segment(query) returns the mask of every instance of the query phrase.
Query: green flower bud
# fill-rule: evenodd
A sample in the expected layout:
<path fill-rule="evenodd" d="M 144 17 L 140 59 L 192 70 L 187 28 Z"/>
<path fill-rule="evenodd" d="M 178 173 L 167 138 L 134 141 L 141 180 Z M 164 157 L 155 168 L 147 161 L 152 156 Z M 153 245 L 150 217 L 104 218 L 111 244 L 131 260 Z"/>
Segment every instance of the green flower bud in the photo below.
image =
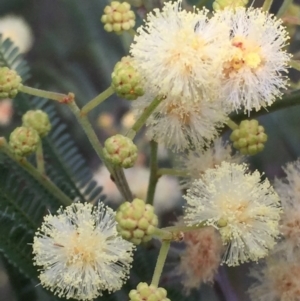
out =
<path fill-rule="evenodd" d="M 136 244 L 140 244 L 142 242 L 146 242 L 150 240 L 158 223 L 158 219 L 155 213 L 152 205 L 146 204 L 143 200 L 135 198 L 132 202 L 126 202 L 120 205 L 117 212 L 116 216 L 116 220 L 118 224 L 117 228 L 122 237 Z"/>
<path fill-rule="evenodd" d="M 248 4 L 249 0 L 215 0 L 213 3 L 213 9 L 216 11 L 220 10 L 224 10 L 226 8 L 234 9 L 238 7 L 244 7 Z"/>
<path fill-rule="evenodd" d="M 132 141 L 132 140 L 122 135 L 118 134 L 108 138 L 105 142 L 105 146 L 103 150 L 105 158 L 113 165 L 122 167 L 123 168 L 129 168 L 133 166 L 137 158 L 137 149 L 136 145 Z"/>
<path fill-rule="evenodd" d="M 23 124 L 23 126 L 28 127 L 30 127 L 36 130 L 40 136 L 40 137 L 44 137 L 48 134 L 51 129 L 51 124 L 48 115 L 44 112 L 40 110 L 30 110 L 25 113 L 22 118 Z"/>
<path fill-rule="evenodd" d="M 17 72 L 6 67 L 1 67 L 0 70 L 0 101 L 1 99 L 10 98 L 14 98 L 17 94 L 22 84 L 21 83 L 22 79 L 21 78 L 17 73 Z"/>
<path fill-rule="evenodd" d="M 169 301 L 171 300 L 167 298 L 167 292 L 164 288 L 153 286 L 155 285 L 149 285 L 146 283 L 140 282 L 142 283 L 139 283 L 136 290 L 131 290 L 129 294 L 130 301 Z"/>
<path fill-rule="evenodd" d="M 107 32 L 111 32 L 113 31 L 119 34 L 123 32 L 123 31 L 127 31 L 135 26 L 135 16 L 134 12 L 130 9 L 131 7 L 129 3 L 125 2 L 121 3 L 117 1 L 112 1 L 110 5 L 106 6 L 104 10 L 104 13 L 101 18 L 101 22 L 104 23 L 104 28 Z"/>
<path fill-rule="evenodd" d="M 9 143 L 10 146 L 15 155 L 22 157 L 28 156 L 29 155 L 37 150 L 38 145 L 40 141 L 40 137 L 35 129 L 31 128 L 24 127 L 22 126 L 23 127 L 18 127 L 10 134 Z"/>
<path fill-rule="evenodd" d="M 133 58 L 126 56 L 121 59 L 115 66 L 112 75 L 112 86 L 115 91 L 117 95 L 128 100 L 134 100 L 143 95 L 144 91 L 141 82 L 142 80 L 140 75 L 136 68 L 135 69 Z"/>
<path fill-rule="evenodd" d="M 267 136 L 264 132 L 264 127 L 260 125 L 257 120 L 245 120 L 240 123 L 239 128 L 234 130 L 230 135 L 230 139 L 233 143 L 233 147 L 239 150 L 242 154 L 249 155 L 254 155 L 260 152 L 264 149 L 264 144 L 267 140 Z"/>

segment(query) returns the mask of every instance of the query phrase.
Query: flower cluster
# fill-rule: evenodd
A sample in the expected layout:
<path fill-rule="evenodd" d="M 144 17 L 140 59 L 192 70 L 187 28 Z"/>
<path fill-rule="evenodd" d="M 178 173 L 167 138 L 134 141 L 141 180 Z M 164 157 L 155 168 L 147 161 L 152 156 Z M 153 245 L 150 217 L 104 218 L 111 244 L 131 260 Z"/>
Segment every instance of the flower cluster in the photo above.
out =
<path fill-rule="evenodd" d="M 287 33 L 279 20 L 260 9 L 238 7 L 234 9 L 226 9 L 216 12 L 210 19 L 205 9 L 188 12 L 182 9 L 180 1 L 174 3 L 166 2 L 161 12 L 157 9 L 148 14 L 145 24 L 138 29 L 130 51 L 136 66 L 144 80 L 145 95 L 138 99 L 134 107 L 137 117 L 141 115 L 155 97 L 162 97 L 162 101 L 147 121 L 148 131 L 150 138 L 176 151 L 192 148 L 200 149 L 208 144 L 218 134 L 217 129 L 225 123 L 227 115 L 234 110 L 243 109 L 249 112 L 253 109 L 257 110 L 270 105 L 281 95 L 281 89 L 285 88 L 287 84 L 286 72 L 290 56 L 284 49 L 288 38 Z"/>

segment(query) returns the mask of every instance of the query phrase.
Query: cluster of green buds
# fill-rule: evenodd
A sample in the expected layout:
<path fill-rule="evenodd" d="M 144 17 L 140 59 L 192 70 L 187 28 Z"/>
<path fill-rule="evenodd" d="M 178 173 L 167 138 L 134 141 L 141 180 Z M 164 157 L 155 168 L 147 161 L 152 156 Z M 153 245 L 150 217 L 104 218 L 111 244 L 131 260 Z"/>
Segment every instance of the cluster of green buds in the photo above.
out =
<path fill-rule="evenodd" d="M 124 168 L 129 168 L 133 166 L 137 158 L 137 149 L 136 145 L 132 141 L 132 140 L 122 135 L 118 134 L 109 138 L 105 141 L 103 150 L 105 159 L 112 165 Z"/>
<path fill-rule="evenodd" d="M 234 130 L 230 136 L 230 140 L 233 141 L 233 146 L 237 149 L 243 154 L 248 155 L 254 155 L 260 152 L 264 149 L 264 145 L 267 140 L 267 136 L 264 131 L 264 127 L 260 125 L 257 120 L 245 120 L 240 123 L 239 128 Z"/>
<path fill-rule="evenodd" d="M 40 139 L 48 134 L 51 129 L 51 124 L 48 115 L 44 112 L 40 110 L 30 110 L 25 113 L 22 118 L 23 124 L 21 127 L 17 127 L 10 135 L 9 142 L 11 149 L 15 155 L 21 157 L 25 157 L 35 152 L 40 142 Z"/>
<path fill-rule="evenodd" d="M 131 290 L 129 294 L 130 301 L 169 301 L 171 300 L 167 298 L 167 292 L 164 288 L 151 285 L 150 286 L 146 283 L 140 282 L 142 283 L 139 283 L 136 290 Z"/>
<path fill-rule="evenodd" d="M 244 7 L 248 4 L 249 0 L 215 0 L 213 3 L 213 9 L 216 11 L 220 10 L 224 10 L 226 8 L 234 9 L 238 7 Z"/>
<path fill-rule="evenodd" d="M 128 100 L 134 100 L 143 95 L 144 95 L 144 92 L 142 84 L 142 80 L 140 75 L 136 68 L 135 69 L 133 58 L 129 56 L 125 56 L 115 66 L 112 75 L 112 87 L 117 95 Z"/>
<path fill-rule="evenodd" d="M 22 85 L 22 80 L 21 78 L 16 71 L 10 69 L 6 67 L 1 67 L 0 70 L 0 99 L 13 98 L 16 96 L 19 90 Z"/>
<path fill-rule="evenodd" d="M 157 216 L 154 212 L 154 208 L 151 204 L 146 204 L 143 200 L 135 198 L 132 202 L 123 202 L 118 209 L 116 216 L 116 220 L 118 224 L 117 229 L 123 238 L 132 242 L 137 245 L 143 242 L 149 241 L 152 237 L 154 231 L 158 224 L 158 220 Z"/>
<path fill-rule="evenodd" d="M 112 1 L 110 5 L 106 6 L 104 10 L 104 13 L 101 18 L 101 22 L 105 24 L 104 28 L 107 32 L 111 32 L 113 31 L 117 33 L 122 33 L 123 31 L 127 31 L 135 26 L 135 15 L 131 8 L 130 4 L 126 2 L 121 3 L 117 1 Z"/>

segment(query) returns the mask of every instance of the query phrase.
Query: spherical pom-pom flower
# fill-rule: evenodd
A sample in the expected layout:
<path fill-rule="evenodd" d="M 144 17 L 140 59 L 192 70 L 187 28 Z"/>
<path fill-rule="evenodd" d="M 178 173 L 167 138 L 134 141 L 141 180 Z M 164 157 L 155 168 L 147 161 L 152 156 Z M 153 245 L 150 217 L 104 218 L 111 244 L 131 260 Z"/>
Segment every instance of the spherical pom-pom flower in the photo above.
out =
<path fill-rule="evenodd" d="M 214 168 L 219 165 L 224 161 L 235 163 L 242 163 L 246 158 L 238 153 L 233 154 L 233 150 L 230 143 L 223 142 L 221 138 L 217 138 L 209 149 L 201 152 L 190 152 L 180 157 L 178 163 L 179 169 L 186 174 L 182 176 L 183 178 L 180 183 L 182 188 L 186 189 L 191 185 L 193 181 L 201 177 L 202 175 L 207 169 Z"/>
<path fill-rule="evenodd" d="M 24 53 L 30 50 L 31 47 L 33 43 L 33 36 L 32 31 L 27 22 L 21 17 L 13 15 L 8 15 L 0 19 L 0 34 L 2 35 L 2 39 L 4 40 L 8 38 L 19 48 L 20 52 Z"/>
<path fill-rule="evenodd" d="M 171 300 L 167 298 L 167 292 L 164 288 L 160 287 L 157 287 L 153 285 L 149 285 L 146 283 L 140 282 L 142 283 L 139 283 L 136 290 L 131 290 L 129 294 L 130 301 L 169 301 Z"/>
<path fill-rule="evenodd" d="M 158 224 L 158 218 L 154 212 L 154 208 L 151 204 L 146 204 L 143 200 L 135 198 L 132 202 L 124 202 L 119 208 L 117 212 L 116 219 L 118 223 L 117 227 L 118 231 L 122 236 L 123 238 L 132 242 L 137 245 L 142 242 L 146 242 L 150 240 L 154 231 Z"/>
<path fill-rule="evenodd" d="M 18 156 L 24 157 L 29 155 L 33 153 L 37 150 L 38 145 L 40 142 L 40 138 L 36 130 L 32 128 L 23 127 L 23 126 L 21 127 L 17 127 L 10 135 L 9 140 L 9 144 L 14 154 Z"/>
<path fill-rule="evenodd" d="M 74 203 L 64 209 L 62 207 L 55 216 L 50 214 L 45 217 L 42 225 L 35 234 L 33 246 L 34 261 L 36 266 L 40 266 L 40 274 L 39 278 L 43 287 L 44 286 L 60 297 L 72 298 L 80 300 L 92 300 L 102 294 L 103 289 L 113 292 L 121 288 L 128 275 L 132 260 L 132 253 L 134 245 L 118 236 L 116 228 L 115 215 L 113 211 L 102 204 L 96 206 L 86 203 Z"/>
<path fill-rule="evenodd" d="M 281 210 L 278 196 L 271 186 L 267 179 L 262 182 L 260 173 L 256 171 L 250 174 L 245 163 L 240 165 L 224 162 L 214 169 L 207 170 L 200 179 L 194 181 L 187 193 L 184 197 L 187 202 L 184 219 L 187 225 L 193 226 L 201 224 L 212 226 L 219 230 L 223 242 L 227 247 L 223 257 L 223 262 L 231 266 L 251 260 L 255 261 L 266 256 L 271 248 L 273 248 L 276 239 L 279 233 L 279 222 Z"/>
<path fill-rule="evenodd" d="M 286 89 L 287 83 L 287 77 L 283 75 L 287 70 L 287 66 L 291 56 L 284 49 L 288 39 L 288 34 L 284 27 L 281 25 L 282 21 L 260 9 L 246 9 L 241 7 L 234 10 L 227 9 L 216 13 L 214 17 L 221 23 L 224 22 L 230 29 L 227 34 L 230 41 L 231 45 L 226 52 L 227 56 L 224 60 L 223 67 L 223 78 L 220 88 L 220 94 L 225 106 L 235 110 L 242 108 L 246 111 L 257 110 L 270 105 L 274 102 L 276 98 L 282 96 L 281 89 Z M 224 39 L 226 34 L 224 31 L 223 35 Z"/>
<path fill-rule="evenodd" d="M 134 100 L 143 95 L 144 91 L 141 82 L 141 77 L 135 66 L 134 62 L 132 58 L 127 56 L 121 59 L 115 66 L 112 75 L 112 87 L 118 96 L 122 97 L 128 100 Z"/>
<path fill-rule="evenodd" d="M 192 288 L 198 289 L 202 283 L 213 282 L 214 277 L 221 262 L 221 259 L 223 248 L 222 240 L 218 232 L 212 227 L 207 227 L 202 229 L 186 232 L 184 236 L 184 240 L 186 247 L 184 251 L 181 255 L 181 260 L 178 269 L 179 274 L 183 275 L 182 283 L 187 293 L 189 293 Z"/>
<path fill-rule="evenodd" d="M 105 24 L 104 28 L 107 32 L 111 32 L 113 31 L 119 34 L 132 28 L 135 26 L 135 16 L 134 12 L 130 9 L 131 7 L 129 3 L 125 2 L 121 3 L 117 1 L 112 1 L 110 5 L 106 6 L 104 10 L 104 13 L 101 18 L 101 22 Z"/>
<path fill-rule="evenodd" d="M 200 101 L 196 103 L 192 101 L 188 102 L 181 98 L 171 99 L 168 97 L 159 105 L 148 119 L 146 123 L 147 129 L 147 134 L 149 138 L 154 140 L 166 147 L 171 149 L 176 152 L 193 148 L 199 150 L 206 146 L 210 146 L 210 141 L 218 135 L 218 128 L 222 127 L 228 118 L 218 103 L 212 102 Z M 136 118 L 140 116 L 153 99 L 150 95 L 145 95 L 132 104 Z"/>
<path fill-rule="evenodd" d="M 277 244 L 276 249 L 282 251 L 286 253 L 288 259 L 294 258 L 300 251 L 300 158 L 297 161 L 287 164 L 283 169 L 287 175 L 286 178 L 280 179 L 275 179 L 275 188 L 280 197 L 283 209 L 283 213 L 281 219 L 280 226 L 280 230 L 283 236 L 284 240 Z"/>
<path fill-rule="evenodd" d="M 173 2 L 165 2 L 162 11 L 155 9 L 147 15 L 145 24 L 137 30 L 137 34 L 134 38 L 134 42 L 131 46 L 130 52 L 135 60 L 136 65 L 144 80 L 146 87 L 145 89 L 155 96 L 161 95 L 164 96 L 168 95 L 172 98 L 182 97 L 185 101 L 196 101 L 200 99 L 210 100 L 216 97 L 216 93 L 219 82 L 219 78 L 222 72 L 222 66 L 223 48 L 229 41 L 223 38 L 224 31 L 226 26 L 212 20 L 208 21 L 207 14 L 207 10 L 188 12 L 181 8 L 182 0 Z"/>
<path fill-rule="evenodd" d="M 18 91 L 21 86 L 21 81 L 22 81 L 21 77 L 17 74 L 17 72 L 6 67 L 0 67 L 0 99 L 13 98 L 17 95 Z"/>
<path fill-rule="evenodd" d="M 49 118 L 47 114 L 41 110 L 29 110 L 22 116 L 23 126 L 28 127 L 30 127 L 36 130 L 40 136 L 40 137 L 44 137 L 48 134 L 51 129 L 51 124 Z"/>
<path fill-rule="evenodd" d="M 249 288 L 248 293 L 252 301 L 299 301 L 300 291 L 300 263 L 299 259 L 294 261 L 289 261 L 281 254 L 268 259 L 266 265 L 262 267 L 261 266 L 251 270 L 250 275 L 257 281 Z"/>
<path fill-rule="evenodd" d="M 132 142 L 132 140 L 122 135 L 118 134 L 108 138 L 105 142 L 105 146 L 103 150 L 105 158 L 112 164 L 118 166 L 125 168 L 129 168 L 133 166 L 137 158 L 137 149 L 136 145 Z"/>
<path fill-rule="evenodd" d="M 240 124 L 238 128 L 233 131 L 229 139 L 234 142 L 233 146 L 237 149 L 243 154 L 247 155 L 254 155 L 260 152 L 264 149 L 264 145 L 268 138 L 264 131 L 264 127 L 260 125 L 258 121 L 253 119 L 254 120 L 243 120 Z"/>
<path fill-rule="evenodd" d="M 214 10 L 216 11 L 221 10 L 223 10 L 227 8 L 230 9 L 234 9 L 238 7 L 244 7 L 248 4 L 249 0 L 215 0 L 212 5 Z"/>

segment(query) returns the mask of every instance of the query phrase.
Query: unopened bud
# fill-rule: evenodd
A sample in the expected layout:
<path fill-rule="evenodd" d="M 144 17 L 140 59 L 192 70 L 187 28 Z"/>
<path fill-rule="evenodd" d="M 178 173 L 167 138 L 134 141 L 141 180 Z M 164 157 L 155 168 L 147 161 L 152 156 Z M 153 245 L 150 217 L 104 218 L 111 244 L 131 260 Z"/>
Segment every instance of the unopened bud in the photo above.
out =
<path fill-rule="evenodd" d="M 21 83 L 22 79 L 21 78 L 16 71 L 10 69 L 6 67 L 1 67 L 0 70 L 0 99 L 13 98 L 16 96 L 22 84 Z"/>
<path fill-rule="evenodd" d="M 237 149 L 243 154 L 248 155 L 254 155 L 260 152 L 264 149 L 264 145 L 267 140 L 267 136 L 264 131 L 264 127 L 260 125 L 257 120 L 245 120 L 240 123 L 239 128 L 234 130 L 231 135 L 229 139 L 233 142 L 233 146 Z"/>
<path fill-rule="evenodd" d="M 136 290 L 131 290 L 129 294 L 130 301 L 169 301 L 171 300 L 167 298 L 167 292 L 164 288 L 160 287 L 157 287 L 153 285 L 149 285 L 146 283 L 140 282 L 142 283 L 139 283 Z"/>
<path fill-rule="evenodd" d="M 128 100 L 134 100 L 143 95 L 144 91 L 141 83 L 142 81 L 141 77 L 139 73 L 135 67 L 133 59 L 129 55 L 121 59 L 115 66 L 112 75 L 112 86 L 115 91 L 117 95 Z"/>
<path fill-rule="evenodd" d="M 105 142 L 105 146 L 103 150 L 105 158 L 113 165 L 122 167 L 123 168 L 129 168 L 133 166 L 137 158 L 137 149 L 136 145 L 132 141 L 132 140 L 122 135 L 118 134 L 108 138 Z"/>
<path fill-rule="evenodd" d="M 9 144 L 11 148 L 15 155 L 22 157 L 28 156 L 29 155 L 37 150 L 38 145 L 40 142 L 40 138 L 36 130 L 32 128 L 22 127 L 18 127 L 10 134 L 9 143 Z"/>
<path fill-rule="evenodd" d="M 130 9 L 131 7 L 129 3 L 125 2 L 121 3 L 117 1 L 112 1 L 110 5 L 106 6 L 104 10 L 104 13 L 101 18 L 101 22 L 104 23 L 104 28 L 107 32 L 111 32 L 113 31 L 119 34 L 132 28 L 135 26 L 135 16 L 134 12 Z"/>
<path fill-rule="evenodd" d="M 40 137 L 44 137 L 48 134 L 51 129 L 51 124 L 48 115 L 44 112 L 40 110 L 30 110 L 25 113 L 22 118 L 23 124 L 23 126 L 28 127 L 30 127 L 36 130 L 40 136 Z"/>
<path fill-rule="evenodd" d="M 150 240 L 154 231 L 157 226 L 158 222 L 158 218 L 154 212 L 154 208 L 152 205 L 146 204 L 143 200 L 135 198 L 132 202 L 126 202 L 120 205 L 117 212 L 116 216 L 116 220 L 118 223 L 117 229 L 123 238 L 132 242 L 137 245 L 142 242 L 146 242 Z"/>

